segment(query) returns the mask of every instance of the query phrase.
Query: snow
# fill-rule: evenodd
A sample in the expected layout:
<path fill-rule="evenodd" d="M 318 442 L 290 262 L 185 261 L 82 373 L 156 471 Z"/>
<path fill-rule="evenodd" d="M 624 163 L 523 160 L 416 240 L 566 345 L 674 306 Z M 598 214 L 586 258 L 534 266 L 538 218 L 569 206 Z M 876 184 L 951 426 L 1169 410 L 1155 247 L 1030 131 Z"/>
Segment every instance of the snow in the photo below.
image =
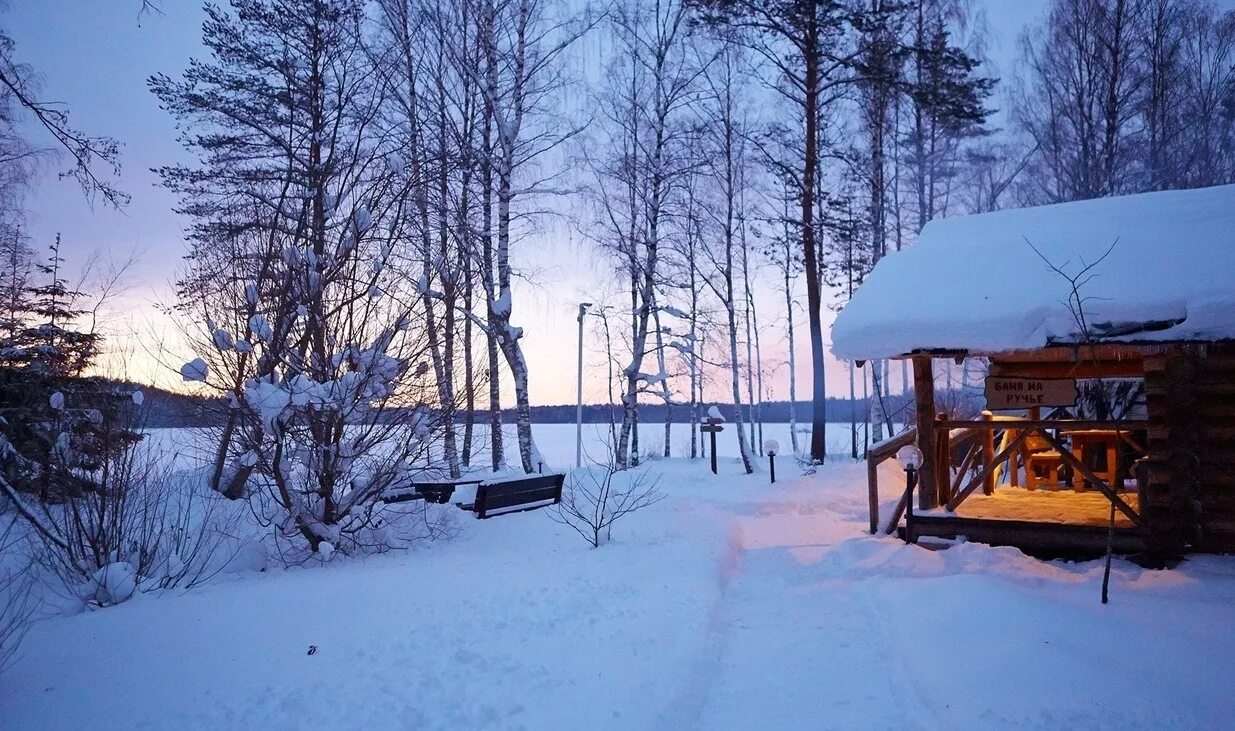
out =
<path fill-rule="evenodd" d="M 234 345 L 234 341 L 232 335 L 226 330 L 221 328 L 215 330 L 213 334 L 213 341 L 216 347 L 221 350 L 230 350 Z"/>
<path fill-rule="evenodd" d="M 137 570 L 128 562 L 114 562 L 95 571 L 91 576 L 91 581 L 83 587 L 83 598 L 89 599 L 103 606 L 118 604 L 131 598 L 137 590 Z"/>
<path fill-rule="evenodd" d="M 383 728 L 456 729 L 966 728 L 997 729 L 1102 728 L 1223 728 L 1235 710 L 1226 675 L 1235 640 L 1225 629 L 1235 620 L 1235 558 L 1195 557 L 1172 571 L 1150 571 L 1116 560 L 1109 606 L 1098 603 L 1101 563 L 1040 562 L 1017 551 L 964 543 L 937 552 L 866 534 L 865 465 L 833 460 L 806 477 L 787 459 L 774 486 L 763 473 L 746 477 L 732 451 L 724 451 L 715 478 L 704 460 L 653 460 L 638 469 L 658 474 L 667 499 L 614 525 L 613 542 L 595 551 L 542 510 L 477 522 L 448 505 L 431 507 L 459 518 L 457 537 L 414 550 L 356 559 L 335 552 L 330 562 L 228 576 L 198 589 L 136 596 L 122 605 L 35 624 L 14 666 L 0 677 L 0 715 L 6 728 Z M 573 425 L 534 426 L 549 454 L 573 454 Z M 892 479 L 883 502 L 896 500 Z"/>
<path fill-rule="evenodd" d="M 185 382 L 203 382 L 207 379 L 208 373 L 208 367 L 205 361 L 199 357 L 182 365 L 180 370 L 182 377 Z"/>
<path fill-rule="evenodd" d="M 257 339 L 263 342 L 269 342 L 273 335 L 272 329 L 266 317 L 260 314 L 256 314 L 249 318 L 249 328 Z"/>
<path fill-rule="evenodd" d="M 1076 342 L 1081 334 L 1067 303 L 1070 287 L 1066 278 L 1050 270 L 1043 258 L 1073 276 L 1111 251 L 1094 269 L 1081 290 L 1089 333 L 1113 341 L 1221 340 L 1235 338 L 1235 219 L 1235 184 L 1196 190 L 1159 192 L 930 221 L 915 246 L 883 258 L 839 315 L 832 329 L 833 354 L 846 361 L 898 356 L 918 350 L 954 349 L 985 353 L 1041 347 L 1051 342 Z M 1147 323 L 1158 329 L 1137 331 Z"/>
<path fill-rule="evenodd" d="M 49 406 L 53 409 L 59 411 L 64 409 L 65 403 L 65 397 L 63 393 L 59 391 L 55 391 L 49 398 Z"/>
<path fill-rule="evenodd" d="M 500 295 L 492 304 L 491 309 L 494 314 L 500 316 L 509 316 L 512 304 L 511 299 L 511 290 L 507 288 L 502 291 Z"/>
<path fill-rule="evenodd" d="M 132 402 L 137 406 L 141 406 L 144 401 L 144 393 L 140 390 L 135 390 L 131 395 Z"/>

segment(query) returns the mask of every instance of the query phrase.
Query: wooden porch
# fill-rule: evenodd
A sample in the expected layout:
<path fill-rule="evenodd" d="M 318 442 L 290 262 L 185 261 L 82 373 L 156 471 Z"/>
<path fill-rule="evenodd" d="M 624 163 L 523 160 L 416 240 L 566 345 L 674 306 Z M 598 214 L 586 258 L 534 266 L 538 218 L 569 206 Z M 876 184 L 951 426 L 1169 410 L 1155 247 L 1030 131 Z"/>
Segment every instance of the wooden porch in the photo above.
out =
<path fill-rule="evenodd" d="M 1132 479 L 1132 457 L 1144 454 L 1136 439 L 1148 426 L 1142 421 L 1103 422 L 994 416 L 988 413 L 975 420 L 953 420 L 941 414 L 930 422 L 931 463 L 924 463 L 916 489 L 918 506 L 911 505 L 910 492 L 906 489 L 885 525 L 880 525 L 878 498 L 878 466 L 907 444 L 925 444 L 916 428 L 873 448 L 868 456 L 871 488 L 871 529 L 915 540 L 923 537 L 956 538 L 1058 555 L 1104 552 L 1114 516 L 1114 550 L 1130 554 L 1146 550 L 1147 542 L 1142 509 L 1144 482 Z"/>

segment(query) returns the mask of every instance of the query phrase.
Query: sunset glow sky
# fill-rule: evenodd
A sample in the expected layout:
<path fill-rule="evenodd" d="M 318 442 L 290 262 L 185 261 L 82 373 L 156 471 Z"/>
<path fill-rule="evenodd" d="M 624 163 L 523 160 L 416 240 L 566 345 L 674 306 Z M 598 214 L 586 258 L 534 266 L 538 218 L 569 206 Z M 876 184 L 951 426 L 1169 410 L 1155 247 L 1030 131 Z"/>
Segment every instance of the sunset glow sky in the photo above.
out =
<path fill-rule="evenodd" d="M 75 126 L 124 142 L 122 187 L 133 199 L 124 212 L 89 206 L 74 182 L 57 180 L 55 163 L 48 166 L 29 200 L 29 231 L 40 255 L 58 232 L 63 233 L 69 265 L 79 264 L 94 250 L 104 250 L 121 260 L 131 252 L 139 254 L 125 295 L 113 316 L 112 341 L 124 354 L 122 361 L 132 379 L 176 387 L 180 378 L 165 365 L 178 365 L 188 353 L 175 352 L 162 363 L 148 352 L 152 340 L 165 339 L 174 346 L 178 332 L 155 305 L 172 303 L 170 284 L 183 264 L 182 221 L 172 212 L 175 197 L 158 187 L 151 168 L 184 158 L 173 123 L 146 88 L 146 77 L 159 71 L 175 76 L 192 56 L 204 55 L 199 39 L 202 17 L 199 0 L 162 0 L 163 14 L 138 19 L 139 0 L 51 0 L 14 3 L 1 19 L 17 44 L 16 55 L 39 71 L 46 97 L 70 104 Z M 563 226 L 523 242 L 514 258 L 531 282 L 521 282 L 515 293 L 514 323 L 523 327 L 531 374 L 531 395 L 534 404 L 574 402 L 575 315 L 578 301 L 600 302 L 613 278 L 611 264 Z M 1005 76 L 1010 72 L 1018 33 L 1043 13 L 1046 0 L 979 0 L 973 5 L 985 8 L 991 32 L 990 54 Z M 765 362 L 770 366 L 785 359 L 783 303 L 775 289 L 765 284 L 758 295 Z M 605 401 L 604 358 L 598 338 L 588 338 L 586 396 L 589 401 Z M 804 312 L 798 311 L 799 352 L 798 397 L 809 398 L 809 361 Z M 828 389 L 837 396 L 848 395 L 845 366 L 829 359 Z M 787 371 L 783 368 L 769 376 L 771 399 L 787 398 Z M 1001 97 L 993 105 L 1007 106 Z"/>

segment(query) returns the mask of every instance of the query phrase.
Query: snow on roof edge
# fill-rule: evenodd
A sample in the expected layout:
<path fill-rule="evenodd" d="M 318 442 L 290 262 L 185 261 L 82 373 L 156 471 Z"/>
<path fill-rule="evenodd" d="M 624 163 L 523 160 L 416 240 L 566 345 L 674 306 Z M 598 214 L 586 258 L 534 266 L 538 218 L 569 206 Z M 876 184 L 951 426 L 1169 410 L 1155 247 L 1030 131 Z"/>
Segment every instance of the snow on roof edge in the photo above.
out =
<path fill-rule="evenodd" d="M 1169 191 L 1082 201 L 930 221 L 914 247 L 885 256 L 832 324 L 832 354 L 845 361 L 900 357 L 916 352 L 961 351 L 985 354 L 1046 347 L 1057 341 L 1084 341 L 1068 301 L 1071 288 L 1066 277 L 1051 270 L 1048 261 L 1073 277 L 1092 264 L 1082 288 L 1084 320 L 1091 333 L 1123 333 L 1100 337 L 1101 341 L 1130 343 L 1215 342 L 1235 339 L 1235 281 L 1228 273 L 1235 270 L 1235 184 L 1184 191 Z M 1153 322 L 1158 329 L 1143 332 L 1137 326 Z"/>

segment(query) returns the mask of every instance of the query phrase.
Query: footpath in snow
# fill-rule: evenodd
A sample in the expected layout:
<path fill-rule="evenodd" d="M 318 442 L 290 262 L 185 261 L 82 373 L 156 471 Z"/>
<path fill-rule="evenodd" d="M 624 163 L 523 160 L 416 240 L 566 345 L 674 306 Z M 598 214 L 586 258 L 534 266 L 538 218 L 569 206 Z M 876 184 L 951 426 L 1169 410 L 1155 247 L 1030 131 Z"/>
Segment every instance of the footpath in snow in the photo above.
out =
<path fill-rule="evenodd" d="M 541 511 L 483 521 L 460 518 L 458 537 L 417 550 L 309 568 L 245 574 L 189 592 L 141 597 L 117 607 L 44 621 L 31 631 L 18 662 L 0 678 L 0 727 L 7 729 L 146 728 L 376 729 L 553 728 L 673 729 L 926 728 L 1223 728 L 1235 712 L 1225 675 L 1235 651 L 1235 559 L 1203 556 L 1172 571 L 1149 571 L 1117 561 L 1109 606 L 1099 605 L 1100 563 L 1039 562 L 1014 550 L 963 544 L 938 553 L 865 534 L 864 466 L 831 464 L 815 474 L 768 485 L 766 474 L 742 476 L 731 461 L 713 478 L 703 462 L 667 459 L 640 468 L 660 473 L 666 500 L 617 524 L 613 543 L 594 551 Z"/>

